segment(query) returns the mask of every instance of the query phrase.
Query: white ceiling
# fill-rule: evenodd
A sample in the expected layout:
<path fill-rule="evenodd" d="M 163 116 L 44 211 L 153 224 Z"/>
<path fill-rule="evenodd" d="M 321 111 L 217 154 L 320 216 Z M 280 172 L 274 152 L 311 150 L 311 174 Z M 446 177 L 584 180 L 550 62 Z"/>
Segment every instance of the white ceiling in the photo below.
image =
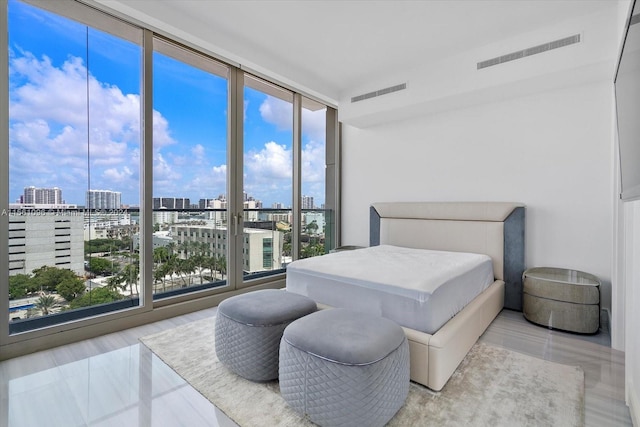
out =
<path fill-rule="evenodd" d="M 346 1 L 322 1 L 300 0 L 296 1 L 250 0 L 239 1 L 175 0 L 95 0 L 112 8 L 128 14 L 169 32 L 206 47 L 230 59 L 337 100 L 355 86 L 361 86 L 365 80 L 376 80 L 403 67 L 412 68 L 456 54 L 583 15 L 595 13 L 604 8 L 617 7 L 620 2 L 628 4 L 629 0 L 503 0 Z"/>

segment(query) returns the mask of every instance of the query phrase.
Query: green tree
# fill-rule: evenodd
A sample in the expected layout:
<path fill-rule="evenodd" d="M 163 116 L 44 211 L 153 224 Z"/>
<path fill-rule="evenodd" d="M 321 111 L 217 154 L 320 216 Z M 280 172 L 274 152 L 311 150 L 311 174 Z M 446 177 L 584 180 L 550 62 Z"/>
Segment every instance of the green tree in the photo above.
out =
<path fill-rule="evenodd" d="M 165 274 L 171 277 L 172 282 L 173 284 L 173 275 L 175 274 L 179 274 L 179 259 L 176 254 L 171 254 L 168 258 L 163 267 Z"/>
<path fill-rule="evenodd" d="M 153 273 L 154 283 L 154 284 L 161 283 L 163 284 L 163 292 L 166 291 L 166 278 L 165 280 L 166 272 L 166 264 L 161 264 L 161 265 L 154 267 Z"/>
<path fill-rule="evenodd" d="M 67 279 L 62 282 L 58 285 L 56 289 L 58 294 L 70 303 L 72 301 L 84 293 L 86 289 L 85 284 L 83 280 L 78 278 L 72 279 Z"/>
<path fill-rule="evenodd" d="M 215 255 L 213 256 L 208 256 L 204 257 L 203 262 L 203 267 L 206 269 L 210 270 L 211 276 L 211 280 L 215 281 L 215 274 L 217 266 L 217 262 L 218 260 L 216 256 Z"/>
<path fill-rule="evenodd" d="M 35 309 L 39 311 L 43 317 L 44 316 L 49 315 L 53 310 L 59 306 L 56 298 L 52 295 L 41 295 L 35 303 Z"/>
<path fill-rule="evenodd" d="M 177 265 L 176 272 L 181 276 L 183 283 L 185 287 L 191 284 L 192 279 L 191 276 L 195 271 L 195 262 L 190 258 L 185 259 L 177 259 Z"/>
<path fill-rule="evenodd" d="M 107 285 L 106 287 L 111 290 L 116 292 L 120 289 L 125 290 L 126 286 L 122 284 L 124 283 L 124 277 L 119 273 L 110 277 L 106 280 Z"/>
<path fill-rule="evenodd" d="M 94 257 L 89 258 L 89 271 L 96 274 L 101 275 L 109 275 L 113 273 L 113 265 L 112 261 L 108 260 L 109 259 Z"/>
<path fill-rule="evenodd" d="M 122 239 L 120 242 L 120 249 L 123 250 L 128 250 L 132 253 L 134 249 L 133 246 L 133 241 L 131 236 L 127 235 L 123 236 L 122 235 Z"/>
<path fill-rule="evenodd" d="M 224 275 L 226 274 L 227 270 L 227 264 L 226 257 L 223 255 L 218 255 L 217 262 L 218 267 L 218 271 L 220 271 L 221 275 L 221 279 L 224 279 Z"/>
<path fill-rule="evenodd" d="M 125 287 L 129 285 L 131 295 L 139 294 L 138 286 L 139 276 L 139 260 L 135 259 L 132 263 L 126 265 L 123 269 L 121 273 Z M 135 292 L 134 289 L 134 284 L 135 286 Z"/>
<path fill-rule="evenodd" d="M 185 241 L 178 246 L 178 250 L 184 253 L 184 258 L 188 259 L 190 254 L 195 248 L 197 244 L 196 242 L 186 241 Z"/>
<path fill-rule="evenodd" d="M 85 254 L 96 253 L 102 253 L 111 252 L 128 248 L 129 246 L 127 241 L 123 237 L 123 240 L 113 239 L 96 239 L 90 240 L 85 242 Z"/>
<path fill-rule="evenodd" d="M 153 249 L 153 255 L 154 263 L 158 265 L 159 265 L 167 261 L 169 257 L 169 251 L 167 247 L 163 246 L 159 246 L 159 247 Z"/>
<path fill-rule="evenodd" d="M 283 243 L 282 255 L 285 256 L 291 256 L 292 252 L 292 244 L 288 242 L 284 242 L 286 243 Z"/>
<path fill-rule="evenodd" d="M 192 254 L 190 258 L 192 262 L 194 267 L 197 271 L 199 275 L 200 284 L 204 283 L 203 272 L 206 267 L 207 262 L 208 258 L 207 254 L 209 253 L 209 247 L 206 243 L 202 242 L 194 242 L 192 246 Z"/>
<path fill-rule="evenodd" d="M 97 288 L 85 293 L 71 302 L 69 307 L 72 309 L 84 307 L 117 301 L 125 297 L 115 290 L 105 287 Z"/>
<path fill-rule="evenodd" d="M 305 228 L 308 234 L 316 234 L 318 229 L 319 228 L 316 220 L 313 220 L 311 223 L 307 224 Z"/>
<path fill-rule="evenodd" d="M 53 292 L 57 291 L 57 286 L 64 281 L 69 280 L 77 279 L 77 275 L 72 271 L 68 269 L 64 269 L 48 266 L 44 266 L 37 269 L 33 270 L 33 275 L 32 282 L 36 289 L 42 292 Z"/>
<path fill-rule="evenodd" d="M 130 294 L 138 294 L 139 264 L 139 260 L 135 259 L 132 263 L 128 264 L 117 274 L 106 280 L 109 288 L 114 291 L 119 288 L 124 291 L 128 286 L 130 289 Z M 134 289 L 134 284 L 135 286 L 135 292 Z"/>
<path fill-rule="evenodd" d="M 13 276 L 9 276 L 9 299 L 21 298 L 26 296 L 29 293 L 33 292 L 37 290 L 32 282 L 30 275 L 22 274 L 18 274 Z"/>
<path fill-rule="evenodd" d="M 177 245 L 176 243 L 172 241 L 173 242 L 168 243 L 166 247 L 169 252 L 170 255 L 174 255 L 177 249 Z"/>
<path fill-rule="evenodd" d="M 301 250 L 301 258 L 308 258 L 317 256 L 322 255 L 325 253 L 324 245 L 323 245 L 319 243 L 315 244 L 311 244 L 304 246 Z"/>

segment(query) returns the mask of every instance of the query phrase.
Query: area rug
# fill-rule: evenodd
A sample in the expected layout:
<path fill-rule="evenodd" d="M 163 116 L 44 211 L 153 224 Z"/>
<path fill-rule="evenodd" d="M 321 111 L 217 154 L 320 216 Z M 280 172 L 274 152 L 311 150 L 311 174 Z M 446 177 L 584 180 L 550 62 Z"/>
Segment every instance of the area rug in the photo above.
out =
<path fill-rule="evenodd" d="M 584 426 L 584 372 L 578 367 L 558 364 L 482 343 L 476 343 L 454 373 L 441 392 L 434 392 L 412 381 L 406 402 L 387 426 L 420 426 Z M 215 356 L 214 317 L 197 321 L 172 329 L 141 338 L 144 344 L 212 403 L 242 427 L 262 426 L 312 426 L 312 423 L 289 408 L 279 393 L 278 382 L 256 383 L 244 379 L 227 370 Z"/>

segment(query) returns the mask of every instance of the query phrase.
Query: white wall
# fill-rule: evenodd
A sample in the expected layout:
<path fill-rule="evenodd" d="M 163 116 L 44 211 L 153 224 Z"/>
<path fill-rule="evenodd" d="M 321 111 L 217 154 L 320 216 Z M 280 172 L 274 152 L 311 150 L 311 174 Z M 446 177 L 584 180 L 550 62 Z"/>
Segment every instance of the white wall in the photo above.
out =
<path fill-rule="evenodd" d="M 626 326 L 625 349 L 625 382 L 626 400 L 635 426 L 640 425 L 640 364 L 638 360 L 640 356 L 640 336 L 636 328 L 640 323 L 640 284 L 640 245 L 640 201 L 624 203 L 624 252 L 623 257 L 626 306 L 626 317 L 625 322 Z"/>
<path fill-rule="evenodd" d="M 368 245 L 368 208 L 373 201 L 515 201 L 527 204 L 525 261 L 527 267 L 550 266 L 580 269 L 599 276 L 603 282 L 602 305 L 609 308 L 611 303 L 613 170 L 612 82 L 602 81 L 497 102 L 365 128 L 343 125 L 342 210 L 342 244 Z"/>
<path fill-rule="evenodd" d="M 439 61 L 425 60 L 423 65 L 415 68 L 408 68 L 398 64 L 397 71 L 374 81 L 363 75 L 362 84 L 340 97 L 339 114 L 341 122 L 360 127 L 376 126 L 383 122 L 421 116 L 425 114 L 475 105 L 481 105 L 515 96 L 524 96 L 558 88 L 605 79 L 613 79 L 627 7 L 625 3 L 610 2 L 610 7 L 588 15 L 578 14 L 572 19 L 503 39 L 476 49 L 459 52 L 452 52 L 452 56 Z M 580 42 L 568 46 L 478 70 L 478 62 L 567 37 L 580 34 Z M 395 85 L 404 82 L 408 83 L 405 90 L 355 103 L 349 102 L 352 96 Z"/>

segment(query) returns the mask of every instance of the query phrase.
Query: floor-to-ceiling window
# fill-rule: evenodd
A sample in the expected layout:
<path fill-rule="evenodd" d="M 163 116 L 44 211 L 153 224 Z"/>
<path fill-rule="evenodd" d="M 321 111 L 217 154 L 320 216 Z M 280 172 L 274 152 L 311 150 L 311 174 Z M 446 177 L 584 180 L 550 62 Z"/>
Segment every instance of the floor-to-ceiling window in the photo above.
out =
<path fill-rule="evenodd" d="M 227 151 L 228 67 L 212 59 L 160 38 L 155 38 L 153 62 L 153 95 L 154 115 L 153 138 L 153 286 L 155 297 L 162 297 L 225 284 L 228 234 L 227 195 Z"/>
<path fill-rule="evenodd" d="M 19 331 L 44 324 L 34 319 L 51 316 L 46 323 L 67 321 L 82 316 L 83 309 L 118 301 L 122 303 L 109 308 L 137 306 L 139 293 L 136 252 L 132 250 L 132 237 L 138 230 L 137 215 L 128 208 L 140 206 L 139 155 L 141 140 L 140 124 L 141 30 L 121 22 L 106 22 L 92 26 L 13 0 L 8 3 L 9 48 L 9 183 L 9 264 L 8 269 L 9 303 L 9 320 L 14 330 Z"/>
<path fill-rule="evenodd" d="M 302 96 L 301 133 L 301 211 L 300 226 L 301 234 L 300 257 L 305 258 L 321 255 L 328 252 L 333 246 L 331 228 L 330 211 L 326 209 L 326 166 L 327 162 L 326 135 L 327 106 Z"/>
<path fill-rule="evenodd" d="M 328 156 L 338 139 L 324 130 L 337 127 L 336 110 L 282 86 L 255 76 L 197 50 L 74 1 L 0 0 L 3 31 L 8 28 L 8 50 L 1 55 L 8 68 L 0 72 L 3 81 L 0 119 L 7 124 L 0 135 L 0 169 L 8 172 L 0 184 L 0 237 L 9 243 L 0 247 L 0 308 L 3 312 L 0 333 L 4 345 L 133 316 L 145 316 L 152 310 L 283 278 L 288 263 L 300 257 L 320 255 L 332 248 L 336 232 L 326 225 L 338 207 L 335 186 L 325 184 L 336 179 Z"/>
<path fill-rule="evenodd" d="M 288 258 L 285 251 L 285 238 L 290 240 L 292 218 L 291 209 L 293 199 L 293 93 L 245 73 L 243 93 L 244 104 L 243 125 L 243 168 L 242 269 L 245 280 L 270 272 L 284 269 Z"/>

